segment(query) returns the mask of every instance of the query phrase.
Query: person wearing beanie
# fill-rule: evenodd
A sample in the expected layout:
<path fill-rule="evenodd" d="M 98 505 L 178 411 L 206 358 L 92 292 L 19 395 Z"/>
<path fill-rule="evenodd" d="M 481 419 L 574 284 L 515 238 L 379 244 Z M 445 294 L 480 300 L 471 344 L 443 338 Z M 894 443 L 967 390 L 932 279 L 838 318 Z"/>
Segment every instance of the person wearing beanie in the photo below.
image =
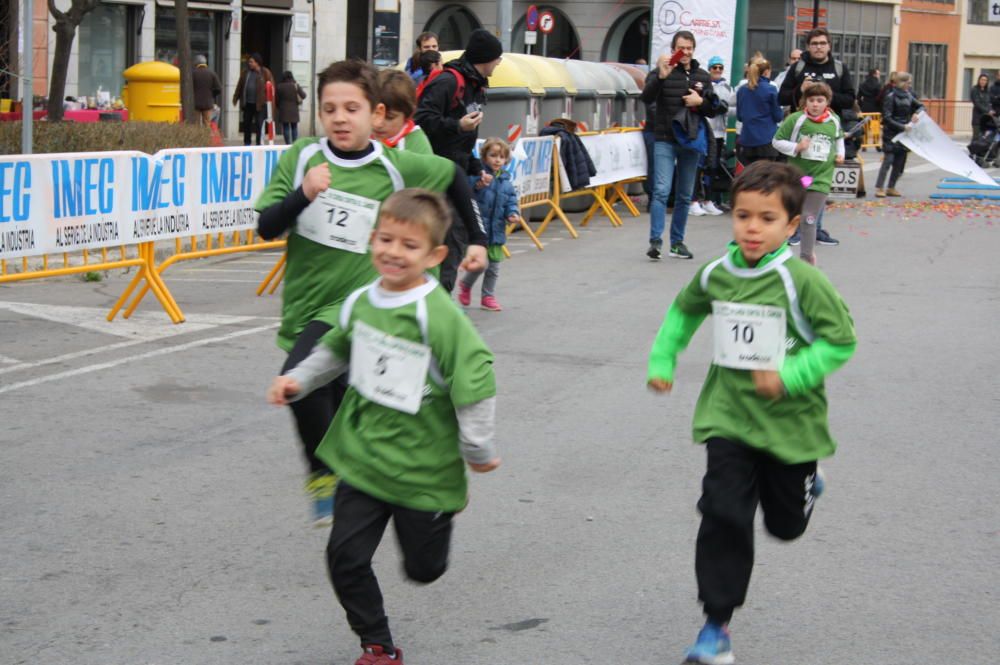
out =
<path fill-rule="evenodd" d="M 425 132 L 435 154 L 451 159 L 471 176 L 478 177 L 488 186 L 493 177 L 484 172 L 481 162 L 473 154 L 484 112 L 488 80 L 502 59 L 502 45 L 498 38 L 486 29 L 472 31 L 462 56 L 446 63 L 440 72 L 435 72 L 426 79 L 419 98 L 414 120 Z M 453 224 L 448 234 L 449 255 L 441 265 L 440 282 L 448 292 L 452 292 L 457 276 L 457 269 L 464 252 L 464 230 L 460 224 Z"/>
<path fill-rule="evenodd" d="M 207 60 L 204 55 L 198 54 L 194 58 L 195 66 L 193 74 L 194 101 L 195 107 L 202 124 L 210 127 L 212 117 L 217 99 L 221 94 L 222 90 L 221 82 L 215 72 L 208 68 Z"/>

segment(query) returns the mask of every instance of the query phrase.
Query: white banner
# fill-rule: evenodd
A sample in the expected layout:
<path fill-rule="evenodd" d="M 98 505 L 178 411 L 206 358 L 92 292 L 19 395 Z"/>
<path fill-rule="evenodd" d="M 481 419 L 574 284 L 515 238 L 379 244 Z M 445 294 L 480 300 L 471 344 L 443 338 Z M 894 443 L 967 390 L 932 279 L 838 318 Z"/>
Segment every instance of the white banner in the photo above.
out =
<path fill-rule="evenodd" d="M 257 223 L 253 203 L 260 196 L 285 146 L 164 150 L 152 156 L 133 151 L 0 157 L 0 257 L 4 259 L 115 246 L 201 234 L 254 229 Z"/>
<path fill-rule="evenodd" d="M 894 141 L 901 143 L 915 153 L 943 170 L 968 178 L 980 184 L 998 186 L 995 180 L 973 161 L 964 150 L 960 147 L 934 122 L 926 112 L 921 111 L 917 121 L 909 131 L 901 133 L 894 137 Z"/>
<path fill-rule="evenodd" d="M 646 149 L 641 131 L 603 134 L 580 137 L 597 170 L 597 174 L 590 178 L 590 186 L 606 185 L 632 178 L 645 176 L 647 168 Z"/>
<path fill-rule="evenodd" d="M 683 30 L 691 32 L 696 39 L 695 56 L 703 69 L 707 69 L 707 62 L 713 55 L 724 59 L 728 71 L 737 71 L 732 61 L 734 44 L 736 0 L 653 0 L 650 65 L 654 67 L 659 56 L 671 53 L 671 40 L 676 32 Z"/>

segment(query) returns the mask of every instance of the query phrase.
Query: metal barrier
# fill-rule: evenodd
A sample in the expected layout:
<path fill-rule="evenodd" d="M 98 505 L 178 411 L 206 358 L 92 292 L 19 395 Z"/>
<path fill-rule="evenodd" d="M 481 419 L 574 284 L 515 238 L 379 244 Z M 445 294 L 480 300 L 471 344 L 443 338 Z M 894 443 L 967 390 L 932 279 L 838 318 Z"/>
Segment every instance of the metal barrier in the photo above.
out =
<path fill-rule="evenodd" d="M 30 258 L 24 257 L 20 260 L 21 270 L 17 272 L 10 272 L 10 261 L 4 260 L 0 261 L 0 284 L 76 274 L 88 272 L 138 268 L 129 286 L 107 316 L 108 321 L 113 320 L 125 299 L 137 287 L 140 282 L 144 282 L 143 293 L 151 289 L 165 311 L 175 324 L 184 321 L 183 315 L 166 285 L 154 267 L 154 242 L 147 242 L 134 245 L 117 247 L 119 258 L 111 258 L 109 248 L 103 248 L 96 250 L 81 250 L 79 255 L 82 262 L 77 265 L 71 265 L 70 253 L 62 253 L 62 267 L 51 268 L 49 255 L 41 256 L 42 266 L 39 270 L 31 267 L 30 262 L 37 261 L 39 257 Z M 100 262 L 91 262 L 91 254 L 100 254 Z M 135 258 L 128 258 L 128 248 L 135 248 Z"/>

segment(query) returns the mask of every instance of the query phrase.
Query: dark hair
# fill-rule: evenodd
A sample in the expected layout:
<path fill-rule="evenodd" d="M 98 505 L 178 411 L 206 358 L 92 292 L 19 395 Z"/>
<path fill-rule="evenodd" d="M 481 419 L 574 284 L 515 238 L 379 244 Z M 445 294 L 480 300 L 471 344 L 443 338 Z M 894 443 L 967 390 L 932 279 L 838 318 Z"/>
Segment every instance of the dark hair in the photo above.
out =
<path fill-rule="evenodd" d="M 420 68 L 421 68 L 425 75 L 429 75 L 431 70 L 432 66 L 442 61 L 441 53 L 437 51 L 430 50 L 428 51 L 421 52 L 418 58 Z"/>
<path fill-rule="evenodd" d="M 425 189 L 407 188 L 398 191 L 389 196 L 382 204 L 379 211 L 379 220 L 388 218 L 401 222 L 418 225 L 427 230 L 433 246 L 444 245 L 446 235 L 451 222 L 451 214 L 447 204 L 440 194 Z"/>
<path fill-rule="evenodd" d="M 249 58 L 254 60 L 259 66 L 264 67 L 264 62 L 259 52 L 254 52 L 249 54 Z"/>
<path fill-rule="evenodd" d="M 281 78 L 281 82 L 295 81 L 294 74 L 290 71 L 284 71 Z"/>
<path fill-rule="evenodd" d="M 801 181 L 803 174 L 798 168 L 790 164 L 761 160 L 751 164 L 734 180 L 731 190 L 731 200 L 735 209 L 737 196 L 744 192 L 757 192 L 767 195 L 778 191 L 783 206 L 790 219 L 800 215 L 806 193 L 806 188 Z"/>
<path fill-rule="evenodd" d="M 830 34 L 826 28 L 814 28 L 807 33 L 805 41 L 807 47 L 814 37 L 822 36 L 826 37 L 828 42 L 832 41 L 830 37 Z"/>
<path fill-rule="evenodd" d="M 401 70 L 385 69 L 378 73 L 379 99 L 385 106 L 387 111 L 401 112 L 407 118 L 412 117 L 416 109 L 416 94 L 414 82 L 410 76 Z"/>
<path fill-rule="evenodd" d="M 323 88 L 329 84 L 339 82 L 351 83 L 359 87 L 365 95 L 369 102 L 373 111 L 380 102 L 379 92 L 378 71 L 373 65 L 358 59 L 351 59 L 333 62 L 318 74 L 317 99 L 321 99 Z"/>
<path fill-rule="evenodd" d="M 415 69 L 418 65 L 422 51 L 422 43 L 426 40 L 432 38 L 440 42 L 439 36 L 435 33 L 430 31 L 424 31 L 417 36 L 415 40 L 415 47 L 411 57 L 411 63 L 410 65 L 411 71 L 416 71 Z"/>
<path fill-rule="evenodd" d="M 822 96 L 827 99 L 828 104 L 832 102 L 833 93 L 831 87 L 824 82 L 818 81 L 814 81 L 805 85 L 802 90 L 801 99 L 801 103 L 804 108 L 805 101 L 810 97 Z"/>
<path fill-rule="evenodd" d="M 431 31 L 425 31 L 418 35 L 415 41 L 415 45 L 417 49 L 420 49 L 424 41 L 430 38 L 440 41 L 438 35 Z"/>
<path fill-rule="evenodd" d="M 672 38 L 671 43 L 671 47 L 672 49 L 676 48 L 677 41 L 682 38 L 691 41 L 693 46 L 696 46 L 696 39 L 693 33 L 689 31 L 685 30 L 681 30 L 676 32 Z"/>
<path fill-rule="evenodd" d="M 879 72 L 878 68 L 874 68 L 870 70 L 869 69 L 868 75 L 874 77 Z"/>

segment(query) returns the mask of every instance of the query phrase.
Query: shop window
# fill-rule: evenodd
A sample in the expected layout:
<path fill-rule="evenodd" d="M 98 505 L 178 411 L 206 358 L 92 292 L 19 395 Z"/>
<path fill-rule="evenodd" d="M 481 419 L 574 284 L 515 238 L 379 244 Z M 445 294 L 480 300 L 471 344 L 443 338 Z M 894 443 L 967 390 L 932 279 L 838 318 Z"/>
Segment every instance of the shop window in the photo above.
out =
<path fill-rule="evenodd" d="M 99 88 L 119 97 L 124 83 L 122 72 L 136 62 L 136 50 L 135 29 L 130 29 L 135 23 L 134 14 L 138 9 L 127 5 L 102 3 L 85 15 L 78 29 L 78 96 L 96 96 Z"/>
<path fill-rule="evenodd" d="M 967 23 L 974 24 L 1000 26 L 1000 7 L 995 0 L 969 0 L 968 5 L 968 16 Z"/>
<path fill-rule="evenodd" d="M 483 26 L 475 14 L 461 5 L 449 5 L 435 12 L 422 30 L 436 33 L 439 38 L 439 47 L 441 51 L 454 50 L 463 50 L 467 44 L 469 36 L 475 30 Z"/>
<path fill-rule="evenodd" d="M 911 43 L 909 44 L 908 59 L 908 66 L 913 77 L 913 88 L 914 94 L 922 98 L 941 99 L 946 97 L 945 93 L 947 82 L 947 57 L 948 49 L 947 44 Z"/>
<path fill-rule="evenodd" d="M 221 69 L 217 52 L 218 36 L 217 24 L 219 13 L 207 11 L 189 9 L 189 25 L 192 57 L 203 54 L 208 60 L 208 67 L 219 73 Z M 176 15 L 173 8 L 158 6 L 156 10 L 155 59 L 164 62 L 177 65 Z M 229 15 L 225 13 L 227 20 Z"/>

